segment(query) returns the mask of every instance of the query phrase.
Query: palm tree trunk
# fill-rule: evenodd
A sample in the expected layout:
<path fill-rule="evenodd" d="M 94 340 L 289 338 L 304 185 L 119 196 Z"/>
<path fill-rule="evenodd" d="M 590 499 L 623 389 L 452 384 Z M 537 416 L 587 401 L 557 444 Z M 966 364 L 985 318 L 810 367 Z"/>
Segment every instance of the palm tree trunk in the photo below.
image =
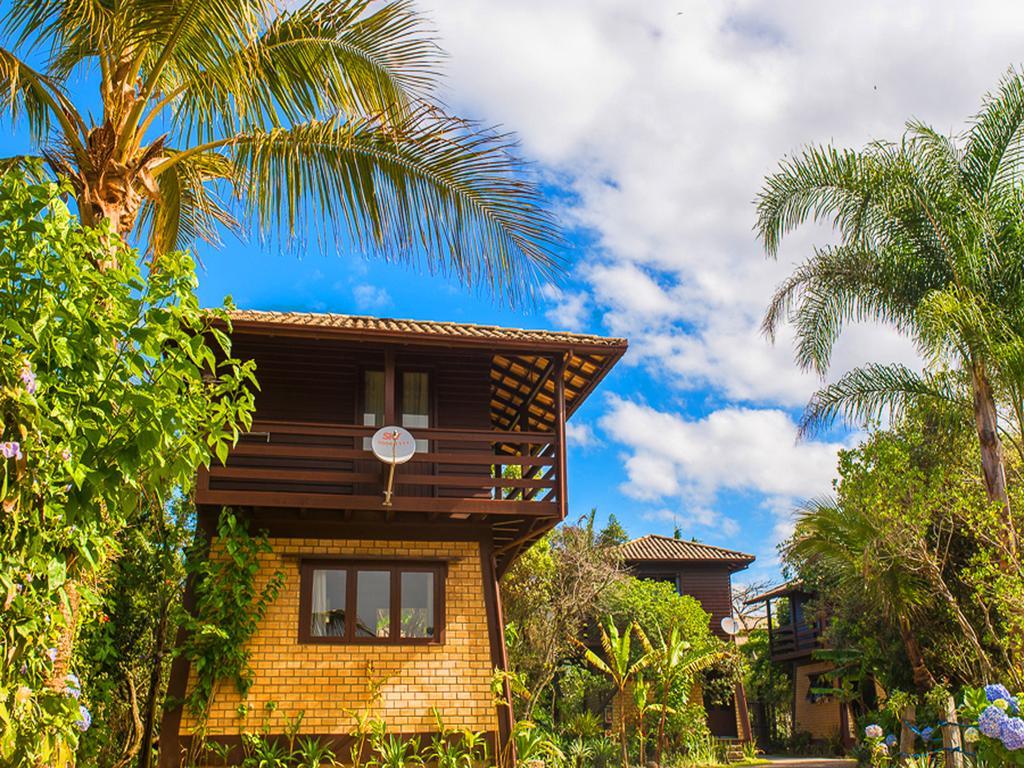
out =
<path fill-rule="evenodd" d="M 936 685 L 936 681 L 925 661 L 917 638 L 914 634 L 909 619 L 902 616 L 898 618 L 898 627 L 912 671 L 913 678 L 915 685 L 922 694 L 930 690 Z"/>
<path fill-rule="evenodd" d="M 982 467 L 987 495 L 990 502 L 999 502 L 1003 508 L 1003 521 L 1007 561 L 1015 559 L 1017 546 L 1016 533 L 1011 514 L 1007 488 L 1004 457 L 998 430 L 998 418 L 993 390 L 983 365 L 979 362 L 975 362 L 972 368 L 972 387 L 974 399 L 974 415 L 981 453 Z"/>

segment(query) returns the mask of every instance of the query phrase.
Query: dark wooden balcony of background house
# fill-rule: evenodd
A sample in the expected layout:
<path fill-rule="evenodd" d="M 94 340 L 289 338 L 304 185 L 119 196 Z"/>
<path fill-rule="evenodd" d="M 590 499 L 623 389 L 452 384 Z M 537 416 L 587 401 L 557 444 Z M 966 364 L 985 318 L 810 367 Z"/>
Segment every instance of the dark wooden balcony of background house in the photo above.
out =
<path fill-rule="evenodd" d="M 817 624 L 801 622 L 770 627 L 770 654 L 773 661 L 788 661 L 811 656 L 813 652 L 821 647 L 820 643 L 821 631 Z"/>

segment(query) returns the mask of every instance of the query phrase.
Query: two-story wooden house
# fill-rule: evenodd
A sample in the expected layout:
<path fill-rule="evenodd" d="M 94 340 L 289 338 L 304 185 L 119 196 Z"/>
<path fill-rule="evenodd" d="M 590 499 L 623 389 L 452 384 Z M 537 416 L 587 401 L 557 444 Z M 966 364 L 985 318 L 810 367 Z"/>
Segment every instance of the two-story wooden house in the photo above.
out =
<path fill-rule="evenodd" d="M 808 605 L 815 595 L 798 580 L 794 580 L 751 598 L 747 604 L 765 604 L 771 660 L 784 668 L 789 676 L 791 688 L 791 721 L 793 734 L 806 733 L 815 742 L 831 742 L 837 739 L 843 746 L 850 746 L 855 742 L 854 731 L 855 721 L 849 704 L 833 696 L 820 693 L 821 689 L 829 689 L 836 685 L 834 666 L 830 661 L 815 659 L 814 652 L 822 648 L 823 619 L 810 613 Z"/>
<path fill-rule="evenodd" d="M 619 548 L 625 566 L 635 577 L 671 583 L 678 594 L 693 596 L 710 615 L 710 628 L 719 638 L 733 643 L 735 639 L 723 629 L 722 620 L 733 615 L 731 575 L 747 568 L 756 558 L 752 555 L 699 542 L 651 534 L 628 542 Z M 751 730 L 744 687 L 740 684 L 735 687 L 732 699 L 728 704 L 705 702 L 708 715 L 708 725 L 712 735 L 722 739 L 751 740 Z"/>
<path fill-rule="evenodd" d="M 228 687 L 215 695 L 207 725 L 207 739 L 237 746 L 242 731 L 259 729 L 269 701 L 277 705 L 270 731 L 284 731 L 284 718 L 305 712 L 301 732 L 331 741 L 342 751 L 353 726 L 353 712 L 369 711 L 401 735 L 426 734 L 435 729 L 434 708 L 448 725 L 486 732 L 497 743 L 508 735 L 512 713 L 492 696 L 493 670 L 506 667 L 498 578 L 527 546 L 564 519 L 567 510 L 566 423 L 626 350 L 624 339 L 443 322 L 427 322 L 325 314 L 236 311 L 232 316 L 233 355 L 257 360 L 259 385 L 254 427 L 231 452 L 226 464 L 200 472 L 196 494 L 201 528 L 211 532 L 221 507 L 231 506 L 269 536 L 272 552 L 261 564 L 260 579 L 283 573 L 284 587 L 262 620 L 251 647 L 255 679 L 245 703 Z M 412 460 L 397 467 L 390 506 L 383 505 L 388 470 L 371 452 L 370 438 L 383 426 L 404 426 L 416 443 Z M 187 711 L 168 709 L 161 730 L 161 765 L 178 766 L 196 724 Z M 186 662 L 178 658 L 172 671 L 171 696 L 183 697 L 190 680 Z M 242 703 L 252 715 L 240 718 Z"/>

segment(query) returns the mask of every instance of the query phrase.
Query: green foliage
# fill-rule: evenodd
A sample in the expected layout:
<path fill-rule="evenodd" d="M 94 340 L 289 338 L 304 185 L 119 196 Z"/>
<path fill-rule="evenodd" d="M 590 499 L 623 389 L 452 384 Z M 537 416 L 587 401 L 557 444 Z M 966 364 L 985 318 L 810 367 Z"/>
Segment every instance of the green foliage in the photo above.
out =
<path fill-rule="evenodd" d="M 850 672 L 862 680 L 868 670 L 887 688 L 929 688 L 942 677 L 956 684 L 983 681 L 998 672 L 1018 680 L 1012 657 L 1016 651 L 1020 588 L 998 567 L 1001 509 L 987 502 L 984 486 L 973 470 L 977 454 L 969 428 L 936 423 L 926 411 L 914 410 L 889 430 L 875 430 L 860 447 L 840 453 L 837 499 L 810 505 L 801 516 L 785 555 L 808 586 L 819 591 L 819 608 L 830 616 L 828 635 L 833 648 L 858 652 Z M 992 588 L 993 583 L 1006 586 L 1004 593 Z"/>
<path fill-rule="evenodd" d="M 0 627 L 0 759 L 9 765 L 65 759 L 89 721 L 82 708 L 91 703 L 92 692 L 68 685 L 78 629 L 97 619 L 99 579 L 118 549 L 122 532 L 141 510 L 158 509 L 191 484 L 195 468 L 224 453 L 250 421 L 252 366 L 231 359 L 227 335 L 211 326 L 220 313 L 200 311 L 195 293 L 194 263 L 184 254 L 168 254 L 161 269 L 144 277 L 137 266 L 137 255 L 106 230 L 81 228 L 59 197 L 67 190 L 52 184 L 29 184 L 16 173 L 0 178 L 0 401 L 0 438 L 11 457 L 0 460 L 0 598 L 4 607 Z M 66 693 L 78 689 L 78 700 Z"/>
<path fill-rule="evenodd" d="M 617 622 L 633 621 L 652 634 L 662 629 L 674 628 L 681 638 L 697 649 L 714 645 L 714 639 L 709 630 L 710 614 L 703 609 L 699 601 L 691 596 L 678 594 L 673 584 L 628 577 L 617 580 L 602 596 L 600 608 L 602 614 Z"/>
<path fill-rule="evenodd" d="M 621 576 L 620 559 L 615 549 L 602 541 L 603 533 L 595 530 L 593 514 L 583 518 L 575 525 L 562 525 L 536 543 L 520 557 L 504 577 L 501 584 L 506 620 L 506 637 L 511 667 L 518 683 L 513 689 L 519 696 L 516 706 L 517 714 L 529 720 L 542 718 L 539 707 L 561 665 L 574 654 L 577 640 L 597 617 L 602 596 Z"/>
<path fill-rule="evenodd" d="M 283 574 L 277 573 L 263 585 L 257 583 L 261 555 L 272 552 L 265 535 L 255 536 L 249 534 L 245 522 L 226 507 L 220 515 L 216 536 L 209 551 L 204 549 L 192 555 L 190 569 L 196 581 L 194 614 L 181 617 L 188 636 L 182 651 L 196 675 L 185 704 L 197 718 L 204 718 L 218 685 L 223 682 L 232 683 L 243 698 L 253 682 L 248 644 L 270 604 L 275 600 L 283 582 Z"/>

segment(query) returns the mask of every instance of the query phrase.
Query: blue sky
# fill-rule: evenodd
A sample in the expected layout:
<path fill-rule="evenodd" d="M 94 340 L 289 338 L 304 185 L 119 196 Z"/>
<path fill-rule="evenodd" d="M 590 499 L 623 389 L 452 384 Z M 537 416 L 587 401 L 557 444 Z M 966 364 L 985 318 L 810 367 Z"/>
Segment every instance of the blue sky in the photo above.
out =
<path fill-rule="evenodd" d="M 776 544 L 790 530 L 794 506 L 807 497 L 829 493 L 837 450 L 857 437 L 842 427 L 811 441 L 797 442 L 794 421 L 819 381 L 795 368 L 786 332 L 773 347 L 758 334 L 758 323 L 773 286 L 829 232 L 800 232 L 786 244 L 777 263 L 765 260 L 753 235 L 754 197 L 765 174 L 804 143 L 831 141 L 856 147 L 873 138 L 898 138 L 904 120 L 917 116 L 943 131 L 959 130 L 1006 68 L 1024 58 L 1024 13 L 1007 3 L 957 0 L 756 2 L 752 0 L 420 0 L 449 56 L 444 98 L 454 111 L 516 132 L 569 236 L 567 278 L 527 311 L 512 311 L 440 279 L 364 259 L 351 252 L 284 254 L 272 243 L 227 241 L 222 249 L 201 248 L 203 301 L 213 305 L 230 293 L 240 307 L 354 313 L 554 328 L 628 336 L 631 352 L 574 418 L 569 498 L 573 516 L 597 507 L 602 515 L 614 512 L 632 534 L 670 533 L 677 523 L 689 537 L 754 553 L 760 559 L 746 577 L 777 577 Z M 867 360 L 918 362 L 912 347 L 886 328 L 852 328 L 838 344 L 830 377 Z M 7 155 L 25 149 L 22 137 L 0 132 L 0 151 Z M 651 449 L 651 434 L 662 436 L 657 450 Z"/>

